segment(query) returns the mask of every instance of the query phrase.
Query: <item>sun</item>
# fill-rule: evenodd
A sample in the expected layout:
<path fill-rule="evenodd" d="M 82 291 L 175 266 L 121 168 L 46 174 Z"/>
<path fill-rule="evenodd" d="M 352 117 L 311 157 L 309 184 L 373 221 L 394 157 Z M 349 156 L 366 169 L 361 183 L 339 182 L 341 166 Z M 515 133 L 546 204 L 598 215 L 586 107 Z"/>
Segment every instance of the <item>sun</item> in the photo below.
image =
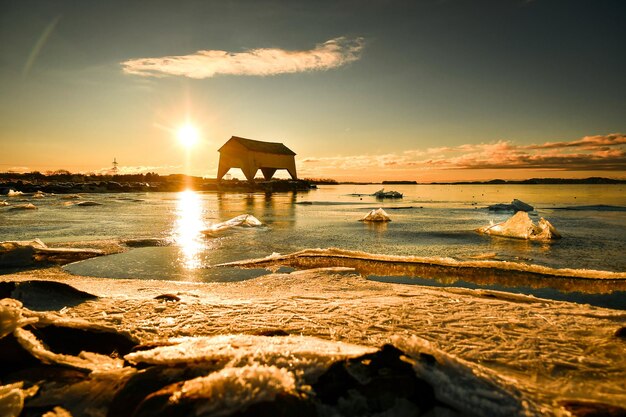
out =
<path fill-rule="evenodd" d="M 179 141 L 183 146 L 187 148 L 191 148 L 198 140 L 199 136 L 199 132 L 195 127 L 190 124 L 186 124 L 178 129 L 177 136 Z"/>

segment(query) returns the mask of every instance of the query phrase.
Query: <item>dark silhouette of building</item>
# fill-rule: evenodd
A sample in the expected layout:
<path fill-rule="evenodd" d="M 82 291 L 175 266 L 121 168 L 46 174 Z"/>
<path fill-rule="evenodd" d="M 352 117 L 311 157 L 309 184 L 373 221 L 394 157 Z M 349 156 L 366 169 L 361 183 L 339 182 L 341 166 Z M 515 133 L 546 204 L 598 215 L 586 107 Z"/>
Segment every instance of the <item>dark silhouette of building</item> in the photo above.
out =
<path fill-rule="evenodd" d="M 278 169 L 286 169 L 289 173 L 292 179 L 297 179 L 295 163 L 295 153 L 283 144 L 274 142 L 266 142 L 242 138 L 233 135 L 219 150 L 220 154 L 219 164 L 217 178 L 218 182 L 232 168 L 238 168 L 242 170 L 248 181 L 252 181 L 260 168 L 265 179 L 269 181 Z"/>

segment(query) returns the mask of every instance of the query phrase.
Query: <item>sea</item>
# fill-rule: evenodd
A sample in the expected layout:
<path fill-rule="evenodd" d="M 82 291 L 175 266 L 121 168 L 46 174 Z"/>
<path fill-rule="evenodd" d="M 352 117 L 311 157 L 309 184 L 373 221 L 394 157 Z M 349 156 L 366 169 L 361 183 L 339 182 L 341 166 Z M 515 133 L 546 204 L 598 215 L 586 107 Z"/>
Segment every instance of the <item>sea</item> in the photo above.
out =
<path fill-rule="evenodd" d="M 224 263 L 289 254 L 307 249 L 328 248 L 392 257 L 378 267 L 366 269 L 362 274 L 369 280 L 416 285 L 475 288 L 510 292 L 626 310 L 626 279 L 608 279 L 626 271 L 626 185 L 386 185 L 385 191 L 399 191 L 404 198 L 379 200 L 372 195 L 381 188 L 381 184 L 361 185 L 323 185 L 306 192 L 270 193 L 228 193 L 188 191 L 163 193 L 84 194 L 72 201 L 62 195 L 1 197 L 11 205 L 33 203 L 38 210 L 10 210 L 10 206 L 0 208 L 0 241 L 38 239 L 50 245 L 63 246 L 63 242 L 84 242 L 138 239 L 162 239 L 164 246 L 133 247 L 122 253 L 89 259 L 64 266 L 72 274 L 100 277 L 202 282 L 242 281 L 269 273 L 267 268 L 215 267 Z M 481 235 L 475 231 L 479 227 L 507 220 L 514 213 L 489 211 L 487 206 L 499 203 L 509 203 L 516 198 L 535 207 L 529 217 L 536 222 L 542 217 L 549 221 L 563 237 L 557 241 L 541 242 Z M 398 260 L 416 259 L 457 260 L 460 267 L 425 275 L 410 268 L 398 268 Z M 202 231 L 243 214 L 254 216 L 262 225 L 257 227 L 233 227 L 218 233 L 207 234 Z M 494 278 L 488 269 L 511 265 L 527 266 L 524 279 L 506 280 L 506 273 Z M 371 223 L 358 221 L 369 212 L 382 207 L 392 219 L 389 223 Z M 569 277 L 541 278 L 536 272 L 543 267 L 566 271 Z M 335 259 L 315 266 L 355 266 L 347 260 Z M 490 266 L 466 274 L 458 271 L 488 260 Z M 294 266 L 276 265 L 270 271 L 291 272 Z M 588 270 L 601 271 L 595 275 L 605 279 L 595 280 L 583 277 Z M 97 205 L 77 206 L 77 201 L 92 201 Z"/>

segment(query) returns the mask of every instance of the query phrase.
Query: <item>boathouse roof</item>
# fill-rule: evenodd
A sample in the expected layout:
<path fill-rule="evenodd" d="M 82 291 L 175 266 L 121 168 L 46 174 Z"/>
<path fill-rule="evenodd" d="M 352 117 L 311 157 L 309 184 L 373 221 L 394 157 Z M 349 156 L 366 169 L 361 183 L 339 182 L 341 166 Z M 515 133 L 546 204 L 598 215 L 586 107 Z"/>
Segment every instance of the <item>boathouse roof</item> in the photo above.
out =
<path fill-rule="evenodd" d="M 222 152 L 223 149 L 228 148 L 231 142 L 236 142 L 240 144 L 246 148 L 251 151 L 267 153 L 273 154 L 292 155 L 297 155 L 282 143 L 274 142 L 267 142 L 248 139 L 236 136 L 233 136 L 217 151 Z"/>

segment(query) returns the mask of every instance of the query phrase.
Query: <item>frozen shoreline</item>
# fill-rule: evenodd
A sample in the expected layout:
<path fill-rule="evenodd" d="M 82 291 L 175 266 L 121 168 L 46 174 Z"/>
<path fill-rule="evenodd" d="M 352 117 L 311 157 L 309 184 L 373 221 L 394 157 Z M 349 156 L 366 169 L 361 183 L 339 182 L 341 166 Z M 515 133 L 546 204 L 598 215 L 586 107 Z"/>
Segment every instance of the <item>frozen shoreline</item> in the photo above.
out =
<path fill-rule="evenodd" d="M 144 343 L 162 342 L 170 338 L 246 334 L 280 331 L 285 334 L 309 336 L 377 348 L 388 342 L 398 347 L 417 337 L 439 352 L 486 371 L 495 380 L 519 391 L 537 413 L 558 414 L 561 401 L 571 399 L 593 401 L 616 405 L 626 403 L 626 390 L 622 382 L 626 379 L 626 341 L 614 335 L 626 322 L 625 312 L 492 291 L 438 288 L 382 283 L 368 281 L 346 269 L 315 269 L 283 274 L 271 274 L 242 282 L 224 283 L 198 283 L 96 278 L 73 276 L 57 267 L 4 275 L 2 281 L 21 282 L 37 280 L 60 282 L 99 297 L 58 308 L 60 316 L 105 325 L 130 334 Z M 19 294 L 26 307 L 35 310 L 49 308 L 42 293 L 26 287 Z M 165 302 L 154 297 L 165 294 L 175 296 L 176 302 Z"/>

